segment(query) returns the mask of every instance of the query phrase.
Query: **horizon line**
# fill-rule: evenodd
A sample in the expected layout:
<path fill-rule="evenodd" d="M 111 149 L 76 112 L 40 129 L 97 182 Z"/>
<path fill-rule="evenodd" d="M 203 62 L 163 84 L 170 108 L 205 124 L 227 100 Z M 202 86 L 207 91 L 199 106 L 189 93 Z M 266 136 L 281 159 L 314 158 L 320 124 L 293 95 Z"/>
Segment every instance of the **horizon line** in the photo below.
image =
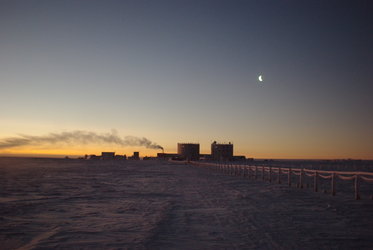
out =
<path fill-rule="evenodd" d="M 4 153 L 0 153 L 0 157 L 4 157 L 4 158 L 8 157 L 19 158 L 51 158 L 62 159 L 68 157 L 74 159 L 76 159 L 80 157 L 84 157 L 85 155 L 63 154 L 28 154 Z M 261 160 L 276 160 L 287 161 L 285 160 L 294 161 L 302 161 L 300 160 L 315 161 L 332 160 L 336 161 L 341 160 L 348 161 L 346 160 L 359 161 L 373 161 L 373 159 L 351 158 L 350 157 L 344 158 L 274 158 L 268 157 L 270 158 L 265 158 L 257 157 L 259 158 L 252 157 L 248 157 L 244 156 L 248 159 Z M 155 155 L 146 155 L 139 158 L 148 157 L 158 157 Z M 86 154 L 89 155 L 93 155 L 91 154 Z"/>

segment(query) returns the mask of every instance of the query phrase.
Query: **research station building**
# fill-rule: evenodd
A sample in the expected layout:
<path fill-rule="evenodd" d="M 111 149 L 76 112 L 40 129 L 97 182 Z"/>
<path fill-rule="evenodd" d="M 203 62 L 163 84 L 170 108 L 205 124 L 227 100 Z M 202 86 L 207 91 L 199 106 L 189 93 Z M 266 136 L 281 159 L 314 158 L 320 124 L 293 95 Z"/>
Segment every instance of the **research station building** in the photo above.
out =
<path fill-rule="evenodd" d="M 187 160 L 199 160 L 200 150 L 200 145 L 196 143 L 178 143 L 178 152 L 177 152 L 179 156 Z"/>
<path fill-rule="evenodd" d="M 229 161 L 233 159 L 233 144 L 229 142 L 228 144 L 220 144 L 215 141 L 211 144 L 211 156 L 213 160 L 218 161 Z"/>

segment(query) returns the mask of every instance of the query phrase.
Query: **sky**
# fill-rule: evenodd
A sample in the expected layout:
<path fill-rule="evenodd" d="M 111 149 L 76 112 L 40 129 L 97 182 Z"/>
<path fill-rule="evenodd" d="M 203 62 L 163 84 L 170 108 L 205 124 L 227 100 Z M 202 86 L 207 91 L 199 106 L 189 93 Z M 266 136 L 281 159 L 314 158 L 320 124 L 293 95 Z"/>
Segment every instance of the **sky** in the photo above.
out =
<path fill-rule="evenodd" d="M 6 142 L 18 138 L 44 138 L 65 133 L 91 133 L 97 135 L 114 135 L 120 137 L 145 138 L 169 152 L 176 152 L 178 142 L 200 143 L 201 153 L 210 153 L 210 144 L 214 141 L 225 143 L 233 142 L 235 154 L 256 158 L 333 159 L 340 158 L 373 159 L 373 33 L 371 27 L 373 20 L 373 5 L 371 1 L 298 1 L 285 0 L 281 1 L 228 1 L 186 0 L 160 1 L 28 0 L 0 0 L 0 154 L 52 154 L 71 155 L 98 154 L 102 151 L 114 151 L 120 154 L 131 155 L 133 151 L 139 151 L 142 156 L 160 153 L 159 148 L 149 148 L 136 144 L 125 145 L 116 143 L 75 140 L 58 143 L 45 143 L 40 140 L 33 144 L 7 146 Z M 260 74 L 264 81 L 257 81 Z"/>

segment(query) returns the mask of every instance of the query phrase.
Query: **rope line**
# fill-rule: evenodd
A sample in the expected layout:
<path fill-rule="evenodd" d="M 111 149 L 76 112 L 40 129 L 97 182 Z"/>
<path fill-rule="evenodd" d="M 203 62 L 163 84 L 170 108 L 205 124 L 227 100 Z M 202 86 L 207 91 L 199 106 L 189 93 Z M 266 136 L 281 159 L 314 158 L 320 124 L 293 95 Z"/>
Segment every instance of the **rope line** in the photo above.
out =
<path fill-rule="evenodd" d="M 373 178 L 368 178 L 363 176 L 359 176 L 360 178 L 367 182 L 372 183 L 373 183 Z"/>
<path fill-rule="evenodd" d="M 319 177 L 326 179 L 331 179 L 332 177 L 332 175 L 329 176 L 318 174 Z"/>
<path fill-rule="evenodd" d="M 354 180 L 356 176 L 357 175 L 349 176 L 351 177 L 344 176 L 340 174 L 337 174 L 338 177 L 343 180 Z"/>
<path fill-rule="evenodd" d="M 311 177 L 315 176 L 315 174 L 310 174 L 306 172 L 305 171 L 305 175 Z"/>

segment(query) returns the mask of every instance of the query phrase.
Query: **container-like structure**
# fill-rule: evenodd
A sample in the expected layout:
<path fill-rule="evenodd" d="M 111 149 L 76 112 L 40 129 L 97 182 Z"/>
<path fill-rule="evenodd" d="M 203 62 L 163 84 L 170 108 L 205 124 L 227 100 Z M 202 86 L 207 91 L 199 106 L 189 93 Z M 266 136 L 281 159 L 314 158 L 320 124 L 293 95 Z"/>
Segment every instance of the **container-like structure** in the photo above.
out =
<path fill-rule="evenodd" d="M 114 159 L 115 155 L 115 152 L 102 152 L 101 157 L 104 161 L 105 160 Z"/>
<path fill-rule="evenodd" d="M 139 154 L 139 152 L 134 152 L 133 155 L 133 159 L 135 160 L 139 160 L 140 159 Z"/>

